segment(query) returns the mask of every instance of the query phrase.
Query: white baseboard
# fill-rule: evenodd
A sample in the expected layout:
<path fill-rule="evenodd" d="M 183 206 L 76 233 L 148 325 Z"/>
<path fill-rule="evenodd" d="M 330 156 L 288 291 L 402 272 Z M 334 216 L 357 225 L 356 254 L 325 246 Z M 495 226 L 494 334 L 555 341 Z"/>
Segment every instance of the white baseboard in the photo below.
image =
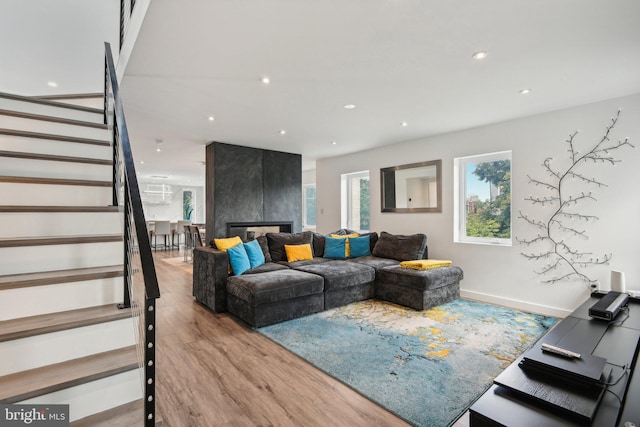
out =
<path fill-rule="evenodd" d="M 518 300 L 472 291 L 461 289 L 460 291 L 461 297 L 469 299 L 494 304 L 516 309 L 533 313 L 562 318 L 566 317 L 572 313 L 572 310 L 563 309 L 544 305 L 536 304 Z"/>

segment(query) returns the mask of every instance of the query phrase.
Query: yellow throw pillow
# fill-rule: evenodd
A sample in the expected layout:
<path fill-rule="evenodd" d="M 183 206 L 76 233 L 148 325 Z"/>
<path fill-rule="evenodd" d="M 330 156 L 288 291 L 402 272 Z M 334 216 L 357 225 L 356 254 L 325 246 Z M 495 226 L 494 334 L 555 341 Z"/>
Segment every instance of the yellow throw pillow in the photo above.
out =
<path fill-rule="evenodd" d="M 345 235 L 331 234 L 330 237 L 335 238 L 345 238 L 346 240 L 345 244 L 346 256 L 348 259 L 350 256 L 350 252 L 349 237 L 359 237 L 359 233 L 350 233 L 352 234 Z"/>
<path fill-rule="evenodd" d="M 313 260 L 313 254 L 311 248 L 311 244 L 291 245 L 285 245 L 284 246 L 288 262 L 291 262 L 305 260 Z"/>
<path fill-rule="evenodd" d="M 417 270 L 428 270 L 437 268 L 451 266 L 452 262 L 448 260 L 440 260 L 431 259 L 427 260 L 420 260 L 404 261 L 399 264 L 401 268 Z"/>
<path fill-rule="evenodd" d="M 239 245 L 237 244 L 242 244 L 242 240 L 239 236 L 235 236 L 230 238 L 223 238 L 213 239 L 217 249 L 226 252 L 226 250 L 233 247 Z M 228 267 L 228 271 L 229 275 L 232 271 L 231 266 L 229 263 Z"/>
<path fill-rule="evenodd" d="M 233 236 L 235 237 L 227 238 L 222 238 L 214 239 L 214 242 L 218 250 L 225 251 L 230 248 L 242 243 L 241 237 L 237 236 Z"/>

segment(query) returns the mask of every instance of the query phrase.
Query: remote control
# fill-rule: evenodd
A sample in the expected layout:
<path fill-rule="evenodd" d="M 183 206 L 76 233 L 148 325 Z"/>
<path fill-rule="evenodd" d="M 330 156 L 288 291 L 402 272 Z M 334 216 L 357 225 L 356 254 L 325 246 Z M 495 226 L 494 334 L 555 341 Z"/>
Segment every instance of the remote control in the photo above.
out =
<path fill-rule="evenodd" d="M 543 343 L 541 347 L 543 351 L 545 351 L 560 355 L 569 358 L 574 358 L 578 359 L 581 358 L 581 354 L 565 349 L 558 347 L 545 343 Z"/>

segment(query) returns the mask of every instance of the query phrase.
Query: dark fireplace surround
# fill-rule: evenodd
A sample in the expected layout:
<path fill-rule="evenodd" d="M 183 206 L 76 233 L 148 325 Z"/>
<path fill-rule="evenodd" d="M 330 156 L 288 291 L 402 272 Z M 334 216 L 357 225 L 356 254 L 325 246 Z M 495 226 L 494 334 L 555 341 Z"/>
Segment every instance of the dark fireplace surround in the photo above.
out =
<path fill-rule="evenodd" d="M 292 233 L 293 227 L 293 221 L 285 222 L 269 221 L 267 222 L 227 222 L 227 236 L 230 237 L 239 236 L 244 241 L 252 240 L 257 237 L 264 235 L 268 232 L 279 232 Z"/>
<path fill-rule="evenodd" d="M 229 224 L 250 224 L 246 228 L 279 226 L 279 230 L 296 233 L 302 231 L 302 168 L 300 155 L 215 142 L 211 142 L 206 148 L 206 242 L 216 238 L 238 235 L 243 238 L 247 231 L 254 231 L 257 237 L 261 231 L 243 230 L 244 225 L 234 226 L 235 232 L 229 228 Z"/>

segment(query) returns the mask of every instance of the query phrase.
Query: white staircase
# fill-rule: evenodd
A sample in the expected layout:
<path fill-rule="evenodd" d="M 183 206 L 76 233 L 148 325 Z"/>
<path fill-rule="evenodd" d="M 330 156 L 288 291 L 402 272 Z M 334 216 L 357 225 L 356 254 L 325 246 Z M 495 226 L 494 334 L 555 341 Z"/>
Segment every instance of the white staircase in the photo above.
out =
<path fill-rule="evenodd" d="M 72 426 L 118 426 L 143 425 L 142 383 L 137 353 L 134 322 L 129 309 L 121 310 L 116 306 L 123 301 L 123 235 L 122 214 L 117 207 L 112 207 L 112 149 L 109 141 L 110 133 L 103 121 L 103 110 L 87 106 L 88 98 L 81 98 L 82 106 L 73 105 L 70 98 L 62 102 L 0 93 L 0 362 L 0 403 L 69 404 Z M 102 106 L 102 97 L 93 101 Z"/>

